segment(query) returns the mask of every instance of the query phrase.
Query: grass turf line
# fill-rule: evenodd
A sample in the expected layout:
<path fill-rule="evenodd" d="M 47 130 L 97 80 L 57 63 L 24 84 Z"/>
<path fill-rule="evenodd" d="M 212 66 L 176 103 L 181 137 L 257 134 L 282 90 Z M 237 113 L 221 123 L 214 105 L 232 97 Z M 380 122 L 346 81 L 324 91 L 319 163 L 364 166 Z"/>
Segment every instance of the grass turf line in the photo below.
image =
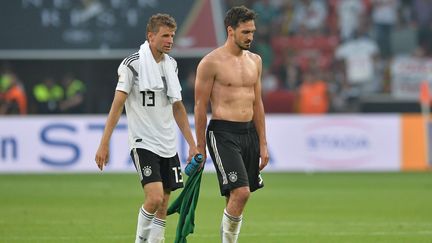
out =
<path fill-rule="evenodd" d="M 359 242 L 407 242 L 432 243 L 432 173 L 318 173 L 314 174 L 292 173 L 264 173 L 265 188 L 253 193 L 244 212 L 244 220 L 239 242 L 275 243 L 306 242 L 310 243 Z M 133 242 L 135 233 L 138 209 L 143 199 L 143 194 L 136 174 L 102 174 L 9 175 L 0 175 L 0 242 Z M 196 212 L 196 232 L 188 237 L 188 243 L 219 242 L 219 226 L 225 199 L 220 197 L 215 174 L 204 174 L 198 208 Z M 173 242 L 178 216 L 170 216 L 167 223 L 166 242 Z M 171 198 L 176 197 L 180 191 L 176 191 Z"/>

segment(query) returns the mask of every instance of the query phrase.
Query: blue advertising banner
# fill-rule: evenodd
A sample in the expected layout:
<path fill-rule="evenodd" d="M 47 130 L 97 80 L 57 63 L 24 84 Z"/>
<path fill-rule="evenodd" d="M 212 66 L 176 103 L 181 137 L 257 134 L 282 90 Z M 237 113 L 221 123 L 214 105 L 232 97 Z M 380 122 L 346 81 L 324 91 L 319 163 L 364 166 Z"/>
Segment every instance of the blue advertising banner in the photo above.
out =
<path fill-rule="evenodd" d="M 288 171 L 400 171 L 402 166 L 401 119 L 400 115 L 381 115 L 371 116 L 349 115 L 315 116 L 287 116 L 268 115 L 266 119 L 268 148 L 270 155 L 270 163 L 264 170 L 277 172 Z M 0 173 L 17 173 L 78 172 L 100 172 L 94 160 L 107 116 L 99 115 L 97 116 L 9 116 L 0 118 Z M 110 146 L 110 160 L 105 171 L 112 172 L 134 172 L 135 169 L 129 155 L 128 138 L 126 119 L 122 117 L 112 136 Z M 188 152 L 188 147 L 181 134 L 178 130 L 178 150 L 183 170 L 185 165 Z M 205 167 L 206 171 L 215 171 L 209 155 Z M 189 119 L 194 134 L 194 124 L 192 115 Z"/>

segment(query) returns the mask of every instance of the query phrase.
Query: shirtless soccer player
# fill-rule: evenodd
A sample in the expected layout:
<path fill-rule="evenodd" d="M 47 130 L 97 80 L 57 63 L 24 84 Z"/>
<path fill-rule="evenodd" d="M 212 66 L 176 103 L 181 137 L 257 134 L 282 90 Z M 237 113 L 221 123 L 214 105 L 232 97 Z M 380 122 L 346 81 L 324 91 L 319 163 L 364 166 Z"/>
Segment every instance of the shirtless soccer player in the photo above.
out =
<path fill-rule="evenodd" d="M 260 172 L 267 164 L 269 159 L 266 140 L 264 112 L 261 94 L 261 82 L 262 62 L 260 56 L 249 51 L 255 30 L 255 13 L 245 6 L 231 8 L 227 13 L 224 21 L 228 36 L 224 45 L 216 49 L 204 57 L 198 65 L 195 89 L 195 124 L 198 150 L 205 155 L 206 142 L 217 173 L 221 195 L 226 197 L 226 207 L 223 213 L 221 228 L 222 242 L 237 242 L 242 222 L 242 214 L 251 191 L 252 192 L 264 186 Z M 207 118 L 206 113 L 209 100 L 211 105 L 212 117 L 206 131 Z"/>

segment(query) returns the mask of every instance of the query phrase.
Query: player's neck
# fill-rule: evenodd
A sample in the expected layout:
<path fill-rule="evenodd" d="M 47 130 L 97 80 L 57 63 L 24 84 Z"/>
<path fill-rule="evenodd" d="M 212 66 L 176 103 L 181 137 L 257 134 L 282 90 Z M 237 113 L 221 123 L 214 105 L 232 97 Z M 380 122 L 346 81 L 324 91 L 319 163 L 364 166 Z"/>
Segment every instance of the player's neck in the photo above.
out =
<path fill-rule="evenodd" d="M 239 57 L 243 55 L 243 51 L 245 51 L 239 47 L 233 42 L 232 42 L 229 40 L 227 40 L 224 46 L 227 51 L 234 56 L 238 56 Z"/>
<path fill-rule="evenodd" d="M 164 53 L 159 51 L 154 48 L 152 48 L 150 47 L 151 52 L 154 59 L 155 59 L 156 63 L 158 63 L 163 60 L 164 54 Z"/>

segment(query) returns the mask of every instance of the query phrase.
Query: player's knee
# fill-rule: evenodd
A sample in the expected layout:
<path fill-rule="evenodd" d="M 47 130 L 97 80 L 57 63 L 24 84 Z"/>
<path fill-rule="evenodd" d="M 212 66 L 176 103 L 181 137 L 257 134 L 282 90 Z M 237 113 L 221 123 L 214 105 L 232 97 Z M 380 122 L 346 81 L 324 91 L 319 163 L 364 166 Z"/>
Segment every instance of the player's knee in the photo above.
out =
<path fill-rule="evenodd" d="M 238 201 L 242 203 L 246 203 L 250 195 L 250 191 L 248 187 L 239 187 L 241 188 L 237 188 L 232 191 L 230 196 L 231 198 L 235 198 Z"/>
<path fill-rule="evenodd" d="M 161 206 L 163 202 L 163 194 L 155 193 L 149 193 L 146 197 L 145 203 L 147 206 L 155 211 L 159 209 Z"/>

